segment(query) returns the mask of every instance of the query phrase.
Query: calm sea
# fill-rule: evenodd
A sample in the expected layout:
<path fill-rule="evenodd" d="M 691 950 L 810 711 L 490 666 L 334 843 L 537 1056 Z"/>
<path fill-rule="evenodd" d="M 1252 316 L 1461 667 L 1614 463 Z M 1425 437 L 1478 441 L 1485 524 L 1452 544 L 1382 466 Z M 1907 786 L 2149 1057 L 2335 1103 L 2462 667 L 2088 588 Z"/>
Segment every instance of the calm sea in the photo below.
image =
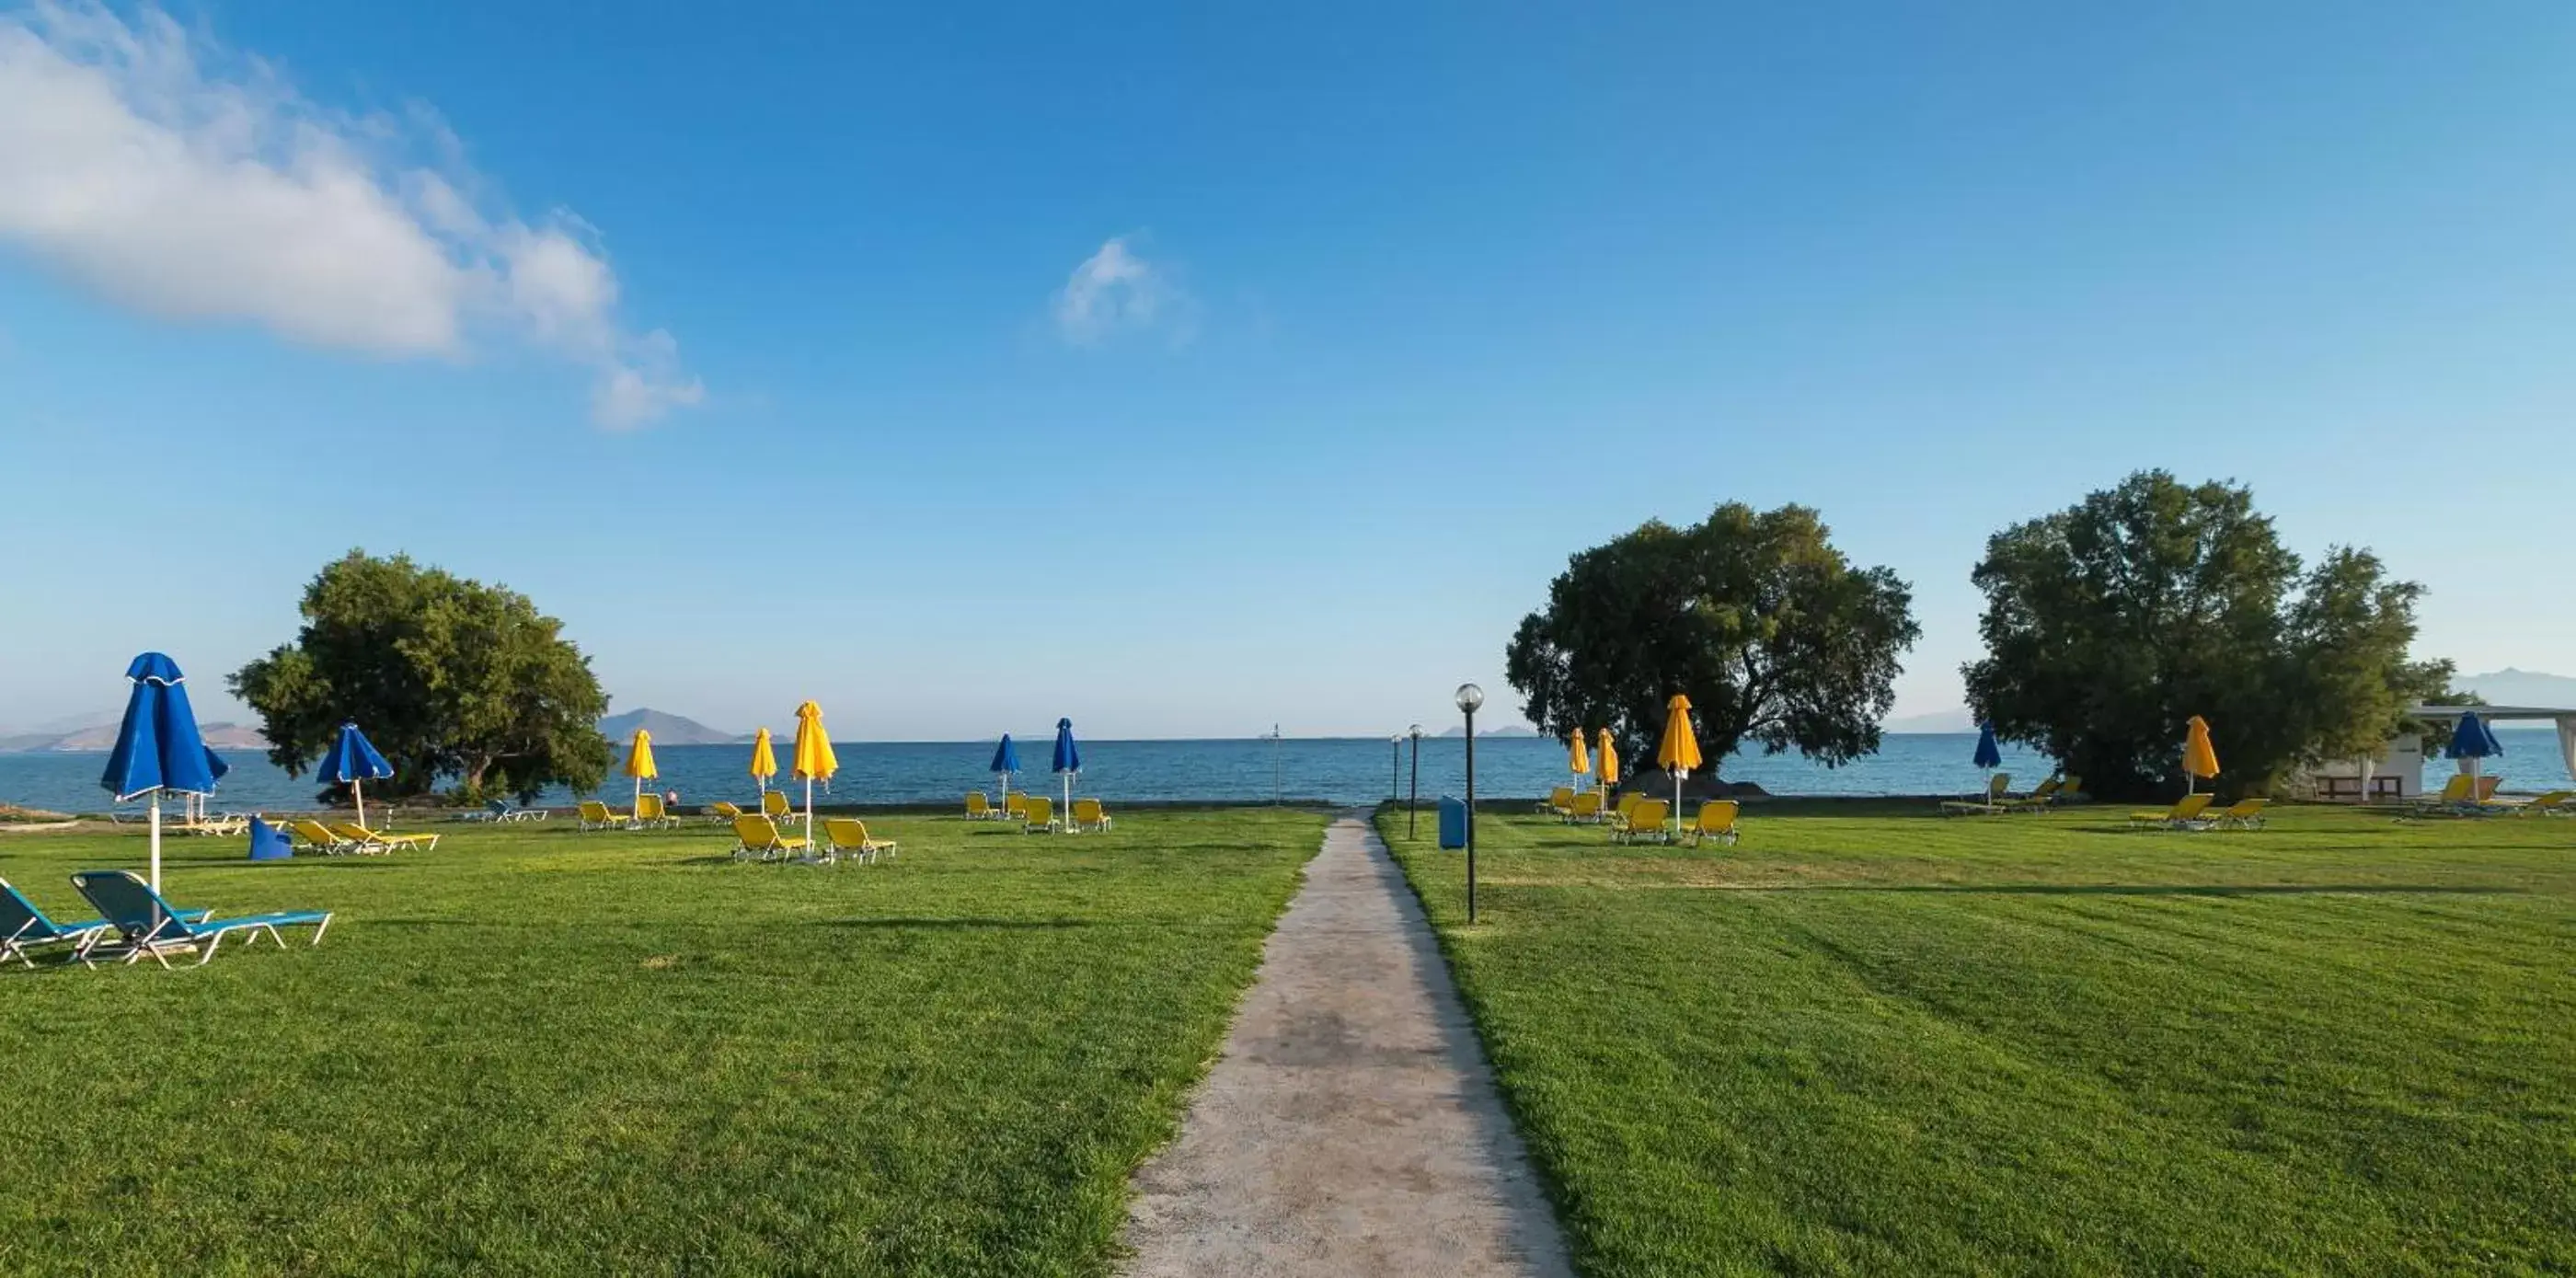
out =
<path fill-rule="evenodd" d="M 1278 796 L 1343 804 L 1374 802 L 1409 783 L 1409 757 L 1393 760 L 1385 739 L 1289 739 L 1283 740 L 1085 741 L 1078 792 L 1114 801 L 1262 801 Z M 1946 793 L 1976 788 L 1983 775 L 1970 764 L 1974 735 L 1889 735 L 1880 753 L 1835 770 L 1809 764 L 1792 755 L 1731 757 L 1722 774 L 1779 794 L 1866 795 Z M 993 742 L 963 743 L 836 743 L 841 770 L 827 793 L 835 803 L 948 802 L 970 789 L 993 789 L 987 772 Z M 105 755 L 84 754 L 0 754 L 0 800 L 55 811 L 98 812 L 110 806 L 98 783 Z M 1492 738 L 1477 741 L 1479 797 L 1538 797 L 1567 778 L 1562 747 L 1543 738 Z M 659 746 L 660 786 L 679 790 L 685 803 L 749 794 L 747 746 Z M 293 780 L 256 753 L 230 752 L 231 772 L 218 788 L 217 807 L 238 811 L 310 807 L 316 788 L 309 777 Z M 2504 774 L 2508 790 L 2537 790 L 2571 785 L 2552 730 L 2500 730 L 2507 754 L 2486 770 Z M 1463 780 L 1463 741 L 1425 737 L 1421 743 L 1420 788 L 1425 798 L 1460 792 Z M 2003 765 L 2026 786 L 2052 769 L 2038 756 L 2007 751 Z M 1044 768 L 1051 741 L 1024 743 L 1022 760 Z M 1023 773 L 1014 788 L 1058 789 L 1055 777 Z M 632 783 L 614 777 L 604 793 L 622 801 Z M 566 806 L 577 796 L 557 791 L 544 799 L 549 806 Z"/>

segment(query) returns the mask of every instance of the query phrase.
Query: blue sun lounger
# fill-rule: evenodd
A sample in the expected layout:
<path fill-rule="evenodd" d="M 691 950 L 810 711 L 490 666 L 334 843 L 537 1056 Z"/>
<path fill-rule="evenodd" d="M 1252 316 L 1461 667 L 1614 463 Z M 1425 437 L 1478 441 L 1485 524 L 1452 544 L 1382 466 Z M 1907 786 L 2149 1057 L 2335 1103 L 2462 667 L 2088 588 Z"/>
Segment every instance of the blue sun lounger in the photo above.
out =
<path fill-rule="evenodd" d="M 110 925 L 102 918 L 67 925 L 52 920 L 5 880 L 0 880 L 0 965 L 13 957 L 33 967 L 34 961 L 31 951 L 34 947 L 51 944 L 83 944 L 92 940 Z M 199 911 L 187 916 L 188 923 L 200 923 L 207 917 L 207 912 Z"/>
<path fill-rule="evenodd" d="M 223 938 L 235 932 L 248 932 L 247 946 L 264 932 L 282 948 L 285 943 L 276 928 L 304 924 L 318 925 L 312 942 L 317 946 L 331 918 L 331 912 L 311 911 L 276 912 L 214 921 L 202 912 L 192 917 L 168 905 L 144 880 L 128 871 L 92 871 L 72 875 L 73 884 L 99 911 L 106 923 L 121 935 L 127 964 L 150 954 L 167 969 L 169 951 L 199 952 L 199 966 L 211 959 Z M 85 963 L 99 949 L 96 936 L 79 951 Z"/>

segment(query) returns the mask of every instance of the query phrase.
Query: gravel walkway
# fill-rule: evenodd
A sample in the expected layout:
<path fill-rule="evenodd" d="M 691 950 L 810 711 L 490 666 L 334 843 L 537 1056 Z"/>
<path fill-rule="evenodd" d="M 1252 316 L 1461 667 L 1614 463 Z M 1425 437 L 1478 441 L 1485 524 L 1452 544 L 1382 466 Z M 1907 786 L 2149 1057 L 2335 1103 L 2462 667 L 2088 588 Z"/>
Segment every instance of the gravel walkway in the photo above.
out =
<path fill-rule="evenodd" d="M 1418 904 L 1382 844 L 1358 814 L 1337 818 L 1275 934 L 1218 1061 L 1187 1115 L 1179 1139 L 1140 1170 L 1125 1239 L 1135 1252 L 1126 1272 L 1139 1278 L 1199 1278 L 1210 1275 L 1569 1275 L 1564 1248 Z"/>

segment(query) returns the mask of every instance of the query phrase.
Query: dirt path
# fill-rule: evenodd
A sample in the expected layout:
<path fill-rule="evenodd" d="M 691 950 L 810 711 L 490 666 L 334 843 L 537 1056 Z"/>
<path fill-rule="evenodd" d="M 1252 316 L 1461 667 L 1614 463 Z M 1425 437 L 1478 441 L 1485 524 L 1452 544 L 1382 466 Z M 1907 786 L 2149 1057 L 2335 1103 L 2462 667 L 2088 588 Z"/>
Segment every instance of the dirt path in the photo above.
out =
<path fill-rule="evenodd" d="M 1140 1278 L 1222 1275 L 1569 1275 L 1564 1248 L 1426 922 L 1393 861 L 1359 815 L 1336 819 L 1275 934 L 1218 1061 L 1187 1115 L 1180 1138 L 1138 1172 L 1126 1238 L 1135 1253 L 1125 1272 Z"/>

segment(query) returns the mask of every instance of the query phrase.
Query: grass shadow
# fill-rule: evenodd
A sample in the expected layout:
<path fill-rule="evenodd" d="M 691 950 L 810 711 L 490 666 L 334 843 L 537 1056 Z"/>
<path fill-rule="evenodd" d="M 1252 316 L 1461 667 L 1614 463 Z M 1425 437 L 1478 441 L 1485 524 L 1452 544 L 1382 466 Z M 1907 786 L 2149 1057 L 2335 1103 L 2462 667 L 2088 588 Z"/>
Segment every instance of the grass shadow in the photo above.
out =
<path fill-rule="evenodd" d="M 817 921 L 812 926 L 820 927 L 865 930 L 923 930 L 946 931 L 987 930 L 1070 930 L 1100 926 L 1099 921 L 1078 919 L 1030 919 L 894 917 L 875 919 L 834 919 Z"/>
<path fill-rule="evenodd" d="M 2194 896 L 2217 897 L 2318 894 L 2457 895 L 2526 895 L 2526 889 L 2505 886 L 2416 884 L 2307 884 L 2191 885 L 2047 884 L 1949 885 L 1785 884 L 1781 885 L 1720 885 L 1716 890 L 1748 892 L 1839 892 L 1904 894 L 2115 896 Z"/>

